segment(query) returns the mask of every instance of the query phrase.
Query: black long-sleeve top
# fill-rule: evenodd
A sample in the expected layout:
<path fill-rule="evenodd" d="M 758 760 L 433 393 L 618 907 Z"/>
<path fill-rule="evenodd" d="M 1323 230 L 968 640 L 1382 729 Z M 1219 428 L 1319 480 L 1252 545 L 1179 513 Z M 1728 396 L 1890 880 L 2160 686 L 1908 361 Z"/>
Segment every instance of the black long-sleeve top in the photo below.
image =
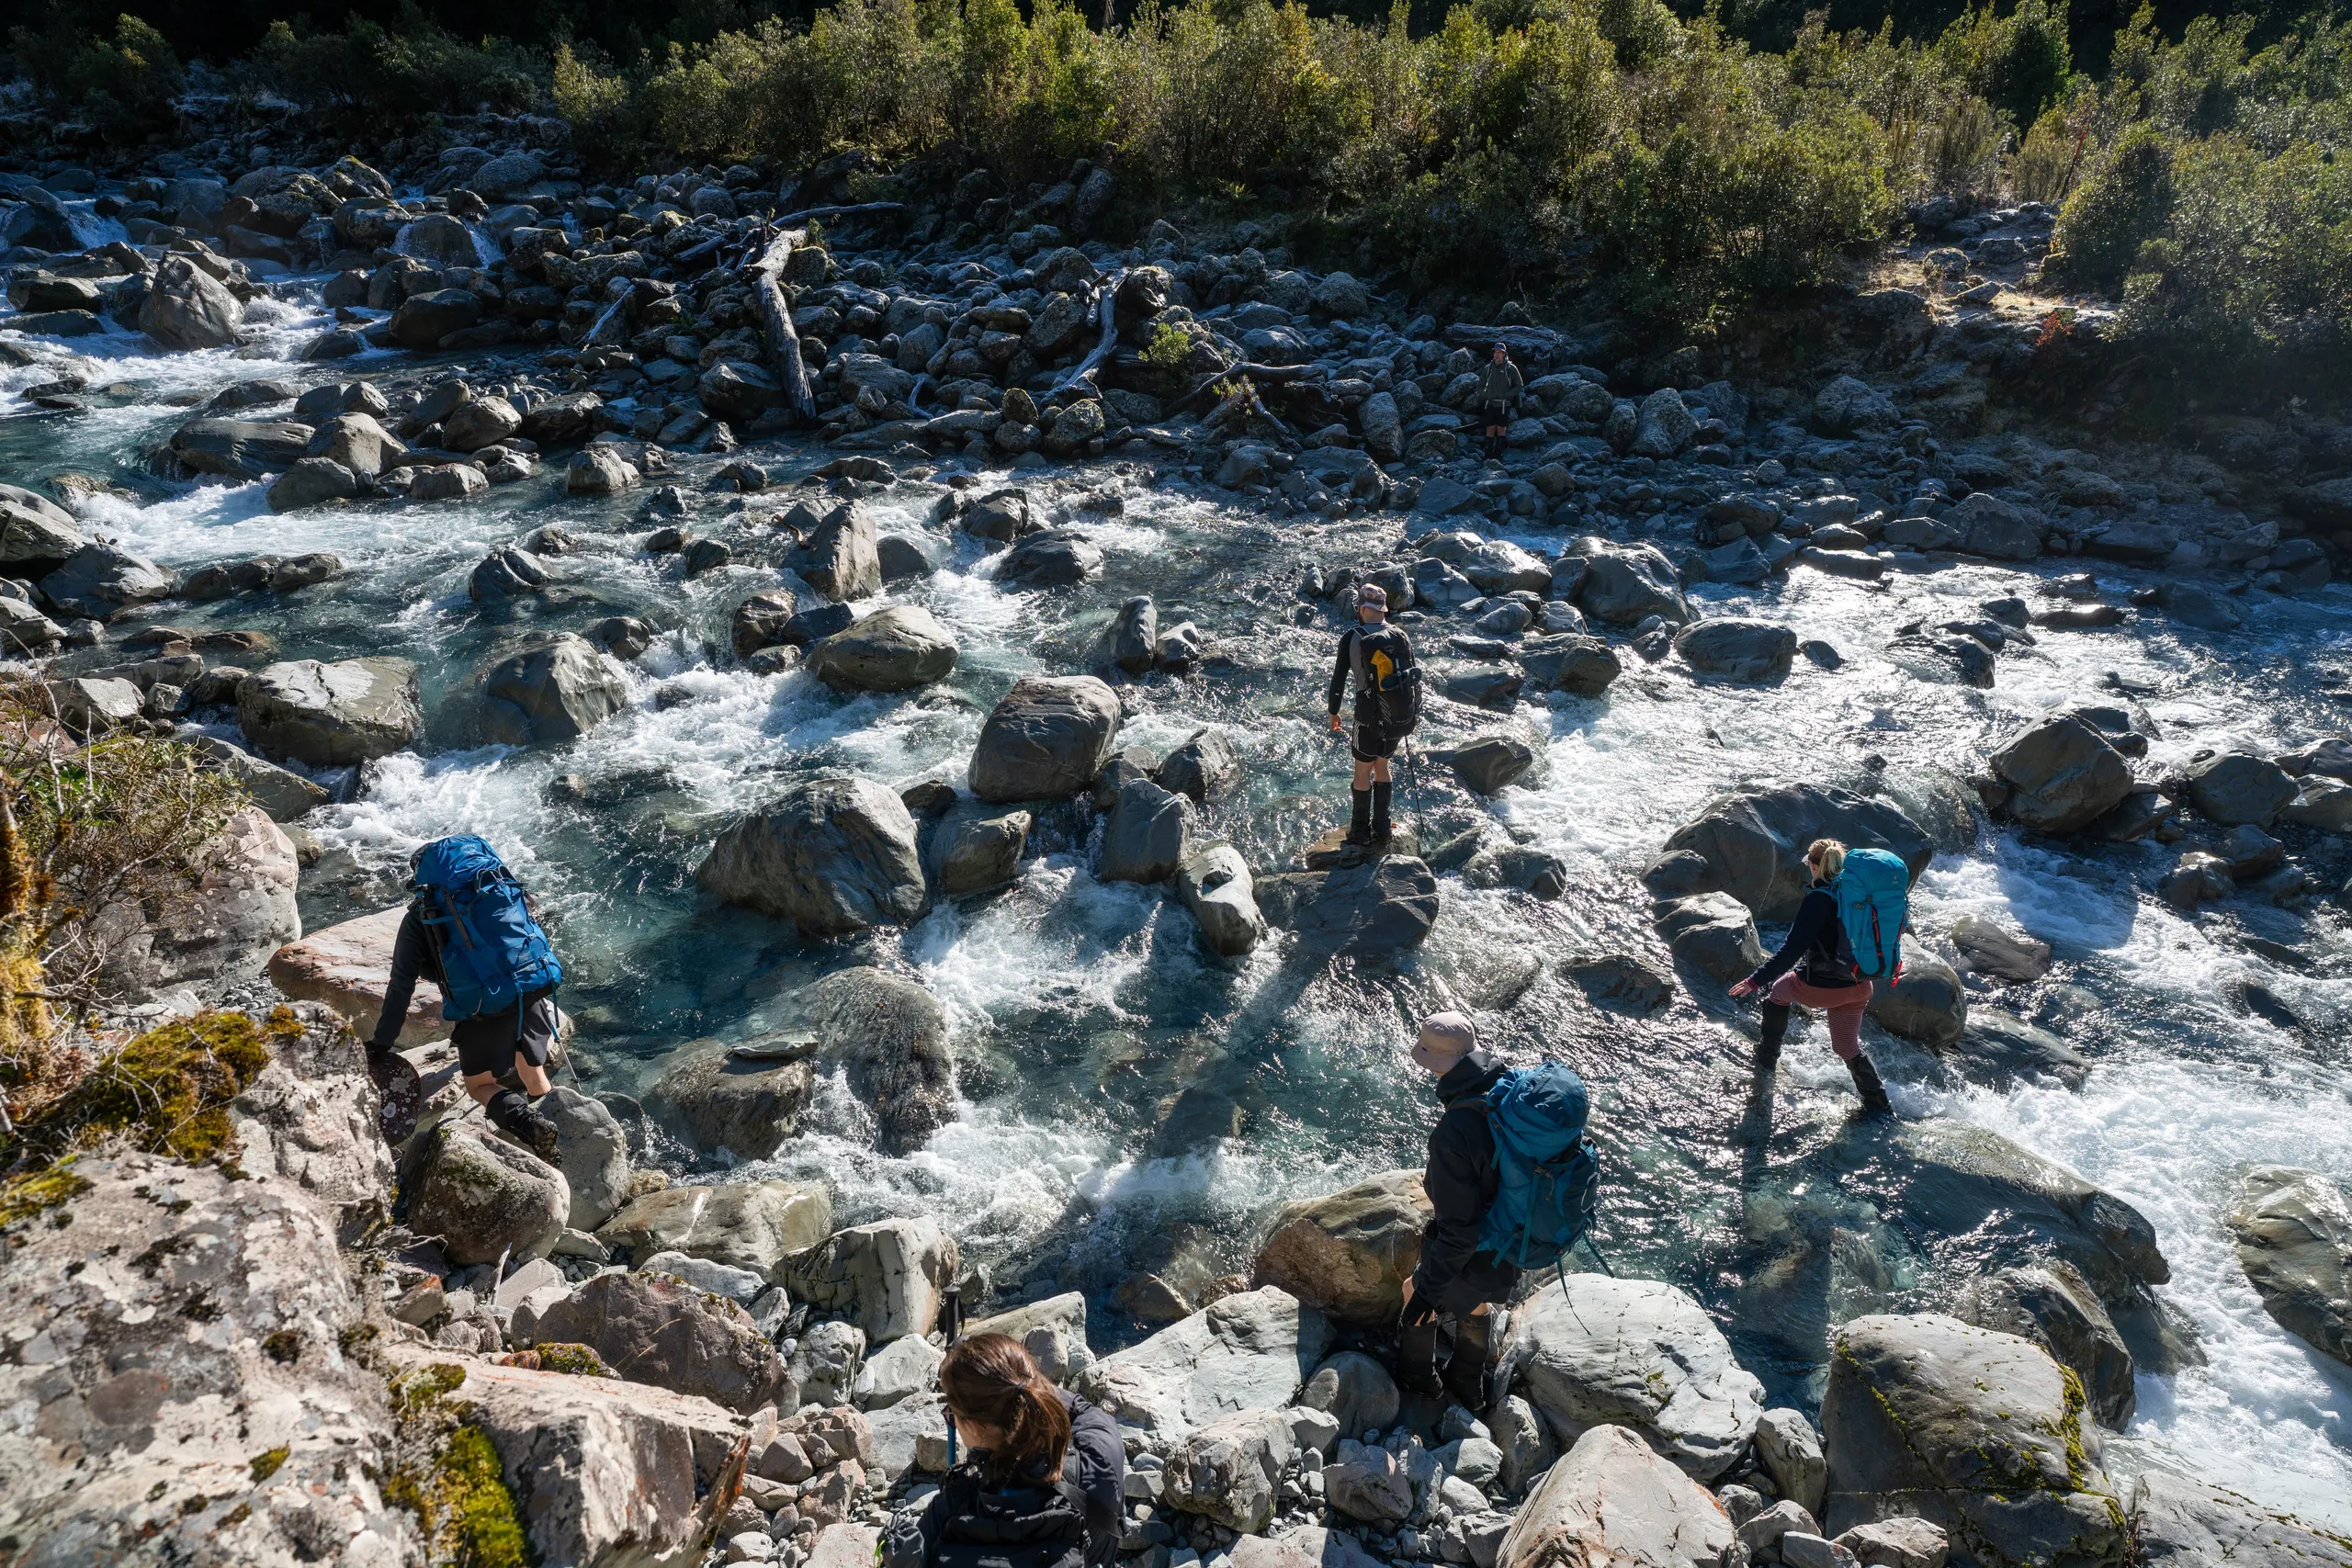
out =
<path fill-rule="evenodd" d="M 1825 987 L 1850 987 L 1857 984 L 1835 895 L 1825 887 L 1815 886 L 1806 894 L 1787 936 L 1778 952 L 1749 977 L 1760 987 L 1768 987 L 1803 962 L 1805 983 Z"/>
<path fill-rule="evenodd" d="M 1498 1179 L 1492 1131 L 1482 1101 L 1507 1068 L 1483 1051 L 1473 1050 L 1438 1079 L 1437 1092 L 1444 1108 L 1430 1133 L 1423 1186 L 1434 1212 L 1423 1233 L 1419 1260 L 1413 1275 L 1414 1300 L 1442 1310 L 1458 1311 L 1461 1303 L 1449 1303 L 1449 1291 L 1476 1251 L 1479 1230 L 1497 1193 Z"/>
<path fill-rule="evenodd" d="M 1089 1568 L 1114 1568 L 1123 1530 L 1125 1453 L 1117 1425 L 1110 1415 L 1068 1391 L 1056 1390 L 1071 1422 L 1071 1442 L 1063 1461 L 1062 1479 L 1077 1489 L 1082 1502 L 1085 1560 Z M 919 1508 L 896 1516 L 883 1532 L 880 1558 L 886 1568 L 916 1568 L 934 1561 L 944 1527 L 946 1492 L 934 1493 Z M 1041 1474 L 1028 1478 L 1030 1484 L 1043 1485 L 1046 1478 Z"/>
<path fill-rule="evenodd" d="M 413 903 L 404 916 L 397 933 L 383 1008 L 368 1049 L 372 1054 L 393 1050 L 406 1018 L 419 977 L 443 985 L 443 970 L 416 908 Z"/>

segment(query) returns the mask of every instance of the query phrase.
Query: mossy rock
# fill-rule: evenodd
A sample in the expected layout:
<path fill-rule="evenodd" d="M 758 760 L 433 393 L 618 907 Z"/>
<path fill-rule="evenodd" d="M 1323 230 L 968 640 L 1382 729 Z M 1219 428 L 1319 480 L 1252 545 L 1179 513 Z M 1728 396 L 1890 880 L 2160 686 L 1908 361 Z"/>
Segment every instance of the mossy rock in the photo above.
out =
<path fill-rule="evenodd" d="M 229 1106 L 284 1046 L 301 1036 L 304 1027 L 288 1008 L 279 1007 L 264 1021 L 239 1011 L 214 1010 L 175 1021 L 134 1037 L 119 1050 L 103 1055 L 79 1082 L 24 1120 L 6 1152 L 19 1163 L 51 1162 L 74 1152 L 116 1143 L 195 1163 L 217 1160 L 234 1153 Z"/>

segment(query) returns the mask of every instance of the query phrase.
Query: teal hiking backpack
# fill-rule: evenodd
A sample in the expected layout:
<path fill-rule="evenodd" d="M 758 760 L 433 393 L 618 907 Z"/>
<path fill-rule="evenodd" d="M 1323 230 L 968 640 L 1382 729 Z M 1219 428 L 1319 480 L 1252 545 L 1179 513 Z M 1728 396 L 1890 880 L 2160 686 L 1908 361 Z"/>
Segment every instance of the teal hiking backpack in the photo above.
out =
<path fill-rule="evenodd" d="M 1902 859 L 1884 849 L 1849 849 L 1838 876 L 1830 884 L 1859 977 L 1870 981 L 1899 976 L 1901 965 L 1900 937 L 1907 919 L 1908 868 Z"/>
<path fill-rule="evenodd" d="M 443 1018 L 450 1022 L 503 1011 L 531 992 L 560 985 L 563 971 L 545 933 L 530 911 L 522 887 L 490 844 L 478 837 L 459 835 L 432 842 L 419 854 L 413 883 L 418 911 L 444 973 Z"/>
<path fill-rule="evenodd" d="M 1480 1229 L 1478 1247 L 1521 1269 L 1557 1267 L 1579 1240 L 1586 1240 L 1597 1211 L 1600 1168 L 1596 1146 L 1586 1132 L 1589 1100 L 1579 1076 L 1566 1066 L 1548 1059 L 1535 1066 L 1505 1073 L 1483 1100 L 1494 1141 L 1498 1179 L 1498 1191 Z"/>

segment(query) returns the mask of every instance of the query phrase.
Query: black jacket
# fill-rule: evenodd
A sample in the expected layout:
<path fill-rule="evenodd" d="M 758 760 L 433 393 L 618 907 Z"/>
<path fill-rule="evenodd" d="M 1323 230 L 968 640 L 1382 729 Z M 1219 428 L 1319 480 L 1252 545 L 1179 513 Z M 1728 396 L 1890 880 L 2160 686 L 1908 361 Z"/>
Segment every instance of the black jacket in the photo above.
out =
<path fill-rule="evenodd" d="M 1056 1390 L 1070 1419 L 1072 1437 L 1062 1468 L 1062 1480 L 1076 1489 L 1083 1503 L 1085 1560 L 1089 1568 L 1111 1568 L 1116 1562 L 1123 1530 L 1125 1452 L 1117 1424 L 1110 1415 L 1068 1391 Z M 881 1560 L 886 1568 L 917 1568 L 934 1560 L 944 1524 L 943 1492 L 933 1494 L 920 1507 L 898 1514 L 882 1533 Z M 1044 1476 L 1031 1478 L 1042 1485 Z"/>
<path fill-rule="evenodd" d="M 1458 1316 L 1483 1302 L 1503 1300 L 1517 1277 L 1517 1270 L 1476 1248 L 1479 1228 L 1495 1198 L 1498 1184 L 1494 1139 L 1482 1100 L 1507 1068 L 1484 1052 L 1476 1049 L 1438 1079 L 1437 1093 L 1444 1108 L 1430 1134 L 1423 1187 L 1434 1212 L 1423 1233 L 1420 1258 L 1413 1277 L 1414 1301 Z"/>
<path fill-rule="evenodd" d="M 393 1050 L 405 1020 L 420 976 L 442 987 L 445 976 L 438 955 L 426 933 L 416 907 L 413 902 L 402 919 L 396 939 L 383 1009 L 368 1049 L 372 1054 Z"/>
<path fill-rule="evenodd" d="M 1787 936 L 1778 952 L 1750 976 L 1759 987 L 1767 987 L 1802 963 L 1804 982 L 1821 987 L 1852 987 L 1858 983 L 1849 942 L 1841 920 L 1836 896 L 1826 887 L 1816 886 L 1806 894 Z"/>

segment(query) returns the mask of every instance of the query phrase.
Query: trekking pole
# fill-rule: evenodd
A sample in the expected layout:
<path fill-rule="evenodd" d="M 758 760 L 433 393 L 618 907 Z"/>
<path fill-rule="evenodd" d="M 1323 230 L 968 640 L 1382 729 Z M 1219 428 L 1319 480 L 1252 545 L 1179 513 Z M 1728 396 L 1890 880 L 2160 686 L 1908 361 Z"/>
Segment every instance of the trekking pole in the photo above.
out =
<path fill-rule="evenodd" d="M 951 1350 L 960 1337 L 962 1326 L 962 1311 L 959 1284 L 950 1282 L 944 1292 L 942 1309 L 942 1328 L 946 1348 Z M 956 1469 L 959 1457 L 958 1431 L 953 1410 L 943 1398 L 942 1405 L 947 1430 L 949 1471 Z"/>

